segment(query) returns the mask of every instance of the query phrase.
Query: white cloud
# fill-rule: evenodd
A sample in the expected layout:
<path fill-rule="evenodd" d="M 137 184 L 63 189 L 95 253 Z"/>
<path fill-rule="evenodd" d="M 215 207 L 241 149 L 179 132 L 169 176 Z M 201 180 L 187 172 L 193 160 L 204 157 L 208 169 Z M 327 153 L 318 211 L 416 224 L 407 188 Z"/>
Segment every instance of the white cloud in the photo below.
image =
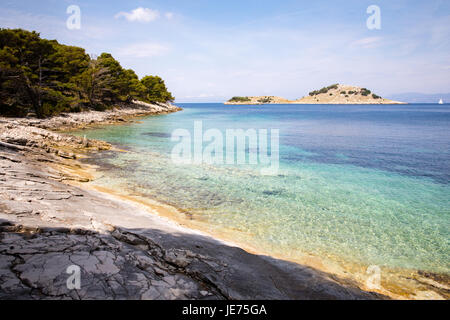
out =
<path fill-rule="evenodd" d="M 367 37 L 353 42 L 352 45 L 357 46 L 364 48 L 374 48 L 380 45 L 381 43 L 382 37 Z"/>
<path fill-rule="evenodd" d="M 175 15 L 171 12 L 167 12 L 166 14 L 165 12 L 165 17 L 169 20 L 171 20 L 174 16 Z"/>
<path fill-rule="evenodd" d="M 139 44 L 134 44 L 126 47 L 119 50 L 119 55 L 140 58 L 144 58 L 164 55 L 169 52 L 169 48 L 164 45 L 156 43 L 137 43 Z"/>
<path fill-rule="evenodd" d="M 145 23 L 153 21 L 157 19 L 160 15 L 159 11 L 140 7 L 135 9 L 130 12 L 121 12 L 115 15 L 115 18 L 125 17 L 128 21 L 135 22 L 141 22 Z"/>

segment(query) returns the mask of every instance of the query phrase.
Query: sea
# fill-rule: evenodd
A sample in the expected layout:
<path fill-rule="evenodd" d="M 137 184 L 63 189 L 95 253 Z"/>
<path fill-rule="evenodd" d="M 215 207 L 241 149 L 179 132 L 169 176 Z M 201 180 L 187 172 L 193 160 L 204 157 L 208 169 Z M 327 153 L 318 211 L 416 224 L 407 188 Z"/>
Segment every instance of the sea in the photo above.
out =
<path fill-rule="evenodd" d="M 344 269 L 349 265 L 362 267 L 377 266 L 391 270 L 411 270 L 444 274 L 450 274 L 450 105 L 426 104 L 392 105 L 225 105 L 221 103 L 178 103 L 183 111 L 169 114 L 145 117 L 136 122 L 119 125 L 108 125 L 74 132 L 74 134 L 107 141 L 125 152 L 110 151 L 95 155 L 86 161 L 103 168 L 101 177 L 92 183 L 100 186 L 114 188 L 128 194 L 155 200 L 179 209 L 181 218 L 212 234 L 220 235 L 233 242 L 261 253 L 296 261 L 315 261 L 321 259 Z M 201 121 L 203 133 L 210 129 L 221 132 L 225 138 L 227 130 L 240 129 L 260 132 L 278 130 L 278 151 L 278 162 L 277 171 L 271 174 L 262 174 L 263 163 L 207 163 L 201 162 L 179 163 L 173 160 L 173 150 L 180 140 L 173 137 L 174 132 L 190 132 L 192 147 L 195 142 L 194 126 Z M 246 146 L 247 157 L 259 149 Z M 224 155 L 228 145 L 223 141 Z"/>

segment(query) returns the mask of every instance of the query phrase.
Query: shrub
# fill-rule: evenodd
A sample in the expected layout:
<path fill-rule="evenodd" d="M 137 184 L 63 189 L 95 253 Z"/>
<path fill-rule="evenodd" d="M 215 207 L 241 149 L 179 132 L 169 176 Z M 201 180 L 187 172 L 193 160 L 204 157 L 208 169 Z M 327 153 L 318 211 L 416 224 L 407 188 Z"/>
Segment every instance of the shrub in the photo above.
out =
<path fill-rule="evenodd" d="M 270 103 L 272 102 L 272 98 L 270 97 L 264 97 L 266 98 L 262 98 L 257 101 L 260 103 L 261 103 L 265 104 Z"/>
<path fill-rule="evenodd" d="M 361 94 L 364 96 L 368 96 L 371 92 L 371 91 L 365 88 L 362 88 L 361 90 Z"/>
<path fill-rule="evenodd" d="M 234 96 L 236 97 L 232 97 L 229 101 L 230 102 L 249 102 L 252 100 L 248 97 Z"/>
<path fill-rule="evenodd" d="M 324 94 L 328 93 L 329 90 L 336 89 L 338 88 L 338 84 L 334 84 L 327 87 L 324 87 L 319 90 L 315 90 L 309 93 L 310 96 L 314 96 L 320 94 Z"/>
<path fill-rule="evenodd" d="M 339 84 L 334 84 L 327 87 L 328 90 L 337 89 Z"/>

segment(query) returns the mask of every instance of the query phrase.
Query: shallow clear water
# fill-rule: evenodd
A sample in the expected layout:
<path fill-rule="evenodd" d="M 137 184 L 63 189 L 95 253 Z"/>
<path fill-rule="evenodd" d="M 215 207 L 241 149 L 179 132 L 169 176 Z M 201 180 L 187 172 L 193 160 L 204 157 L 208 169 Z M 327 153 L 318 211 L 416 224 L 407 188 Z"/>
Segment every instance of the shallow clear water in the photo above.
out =
<path fill-rule="evenodd" d="M 171 204 L 188 212 L 195 219 L 207 223 L 210 229 L 231 232 L 235 240 L 274 253 L 294 257 L 298 254 L 305 253 L 361 264 L 424 270 L 449 273 L 450 205 L 450 106 L 428 105 L 369 106 L 365 105 L 292 105 L 226 106 L 222 104 L 179 104 L 185 111 L 172 114 L 145 118 L 139 123 L 93 129 L 75 133 L 92 138 L 106 140 L 130 151 L 126 153 L 107 153 L 93 161 L 108 167 L 107 174 L 97 184 L 124 186 L 136 193 Z M 234 128 L 280 129 L 280 168 L 277 176 L 262 176 L 258 166 L 218 165 L 174 165 L 169 156 L 175 143 L 170 140 L 172 131 L 178 127 L 192 131 L 195 120 L 202 120 L 204 129 L 215 128 L 222 130 Z"/>

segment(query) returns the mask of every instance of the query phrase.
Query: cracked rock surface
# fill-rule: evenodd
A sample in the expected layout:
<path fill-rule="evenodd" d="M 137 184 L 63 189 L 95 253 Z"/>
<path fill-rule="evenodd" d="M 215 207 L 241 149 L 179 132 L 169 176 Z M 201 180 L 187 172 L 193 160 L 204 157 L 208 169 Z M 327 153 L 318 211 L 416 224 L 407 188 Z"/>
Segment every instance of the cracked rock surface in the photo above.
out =
<path fill-rule="evenodd" d="M 2 120 L 0 124 L 0 299 L 370 299 L 385 298 L 379 295 L 363 291 L 354 284 L 302 265 L 253 254 L 219 241 L 199 232 L 185 228 L 164 218 L 151 214 L 142 206 L 117 199 L 109 195 L 69 185 L 65 181 L 75 180 L 81 182 L 85 180 L 57 169 L 54 165 L 79 166 L 77 148 L 86 148 L 100 150 L 109 148 L 106 144 L 55 133 L 26 124 Z M 67 281 L 72 274 L 68 271 L 72 265 L 80 268 L 80 288 L 69 288 Z"/>

